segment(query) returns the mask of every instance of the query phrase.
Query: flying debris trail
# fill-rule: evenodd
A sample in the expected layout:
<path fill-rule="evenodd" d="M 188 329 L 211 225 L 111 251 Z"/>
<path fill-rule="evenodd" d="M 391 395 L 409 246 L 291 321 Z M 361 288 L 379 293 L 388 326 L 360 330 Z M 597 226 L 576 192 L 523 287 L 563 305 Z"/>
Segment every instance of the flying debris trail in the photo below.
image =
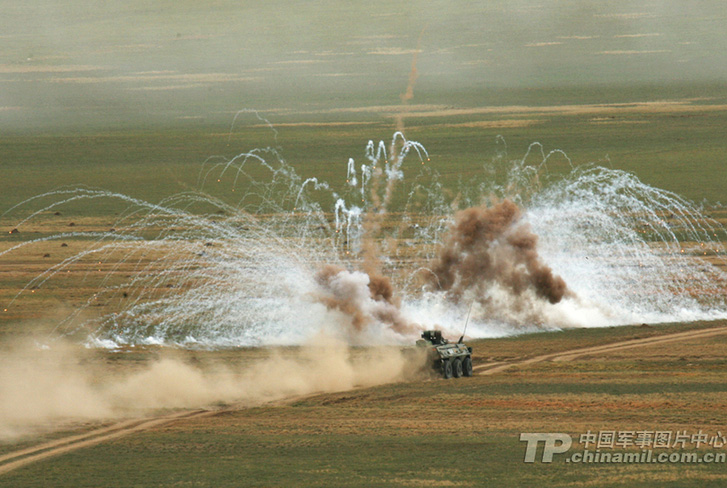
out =
<path fill-rule="evenodd" d="M 321 331 L 348 344 L 411 343 L 418 330 L 438 327 L 457 335 L 473 302 L 467 333 L 472 337 L 489 337 L 525 330 L 727 318 L 725 227 L 679 196 L 650 186 L 626 172 L 591 165 L 573 166 L 569 174 L 548 174 L 547 159 L 563 151 L 546 152 L 535 142 L 521 159 L 509 161 L 501 152 L 455 191 L 440 181 L 424 147 L 396 131 L 390 143 L 368 141 L 363 165 L 350 158 L 340 171 L 346 171 L 346 184 L 339 188 L 319 176 L 302 178 L 277 150 L 254 149 L 230 158 L 207 159 L 200 170 L 199 190 L 172 195 L 154 204 L 128 195 L 86 188 L 61 188 L 23 201 L 6 212 L 24 238 L 23 228 L 74 204 L 102 202 L 119 213 L 111 231 L 69 232 L 19 241 L 0 251 L 1 262 L 68 238 L 88 242 L 87 247 L 58 261 L 33 278 L 0 308 L 12 312 L 28 294 L 53 294 L 68 272 L 82 271 L 95 289 L 56 325 L 55 332 L 96 347 L 152 344 L 197 348 L 303 344 Z M 220 180 L 238 190 L 233 204 L 207 193 Z M 97 263 L 108 271 L 88 272 L 88 262 Z M 491 194 L 489 206 L 481 204 Z"/>
<path fill-rule="evenodd" d="M 414 96 L 414 88 L 419 75 L 417 67 L 418 60 L 418 56 L 421 51 L 422 40 L 427 26 L 425 26 L 422 30 L 417 41 L 417 45 L 412 58 L 412 62 L 407 85 L 405 92 L 400 97 L 403 105 L 402 110 L 406 105 Z M 404 133 L 403 110 L 401 113 L 397 114 L 395 119 L 396 123 L 397 131 Z"/>

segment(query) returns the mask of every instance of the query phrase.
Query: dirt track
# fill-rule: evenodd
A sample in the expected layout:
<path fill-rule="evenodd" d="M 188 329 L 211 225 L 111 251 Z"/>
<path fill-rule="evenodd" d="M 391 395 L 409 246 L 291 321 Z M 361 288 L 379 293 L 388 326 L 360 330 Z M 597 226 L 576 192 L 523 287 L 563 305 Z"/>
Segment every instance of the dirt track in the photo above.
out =
<path fill-rule="evenodd" d="M 99 444 L 103 442 L 162 425 L 185 418 L 192 418 L 216 414 L 214 410 L 197 410 L 178 412 L 172 414 L 142 419 L 127 420 L 108 426 L 90 431 L 83 434 L 75 435 L 16 451 L 0 456 L 0 475 L 43 459 L 60 455 L 74 450 Z"/>
<path fill-rule="evenodd" d="M 596 355 L 621 350 L 673 342 L 683 341 L 688 339 L 709 337 L 718 335 L 727 334 L 727 327 L 711 328 L 670 334 L 640 339 L 635 339 L 598 346 L 594 346 L 538 356 L 509 362 L 491 363 L 477 366 L 473 369 L 479 375 L 490 375 L 512 367 L 547 361 L 562 362 L 569 361 L 583 356 Z"/>
<path fill-rule="evenodd" d="M 81 434 L 70 436 L 5 454 L 0 456 L 0 475 L 4 474 L 40 460 L 60 455 L 79 449 L 92 446 L 131 434 L 185 419 L 216 415 L 220 410 L 197 409 L 184 411 L 141 419 L 126 420 Z M 490 375 L 501 372 L 512 367 L 547 361 L 561 362 L 568 361 L 585 356 L 597 355 L 621 350 L 708 337 L 727 334 L 727 326 L 676 333 L 640 339 L 635 339 L 603 345 L 588 347 L 505 362 L 483 364 L 474 368 L 477 375 Z"/>

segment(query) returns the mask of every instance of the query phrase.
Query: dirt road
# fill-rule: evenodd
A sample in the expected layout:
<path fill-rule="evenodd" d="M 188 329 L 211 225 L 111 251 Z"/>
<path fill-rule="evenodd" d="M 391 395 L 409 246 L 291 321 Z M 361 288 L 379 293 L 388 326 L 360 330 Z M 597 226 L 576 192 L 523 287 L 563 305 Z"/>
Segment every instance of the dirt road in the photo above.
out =
<path fill-rule="evenodd" d="M 126 420 L 81 434 L 74 435 L 5 454 L 0 456 L 0 475 L 4 474 L 32 463 L 79 449 L 92 446 L 121 437 L 174 422 L 192 418 L 216 415 L 220 410 L 197 409 L 179 412 L 141 419 Z M 480 365 L 474 368 L 477 375 L 492 375 L 513 367 L 548 361 L 558 362 L 571 360 L 585 356 L 596 355 L 627 349 L 709 337 L 727 334 L 727 327 L 711 328 L 670 334 L 640 339 L 636 339 L 536 356 L 512 361 Z"/>
<path fill-rule="evenodd" d="M 474 371 L 479 375 L 489 375 L 500 372 L 512 367 L 547 361 L 560 362 L 568 361 L 585 356 L 596 355 L 627 349 L 695 339 L 727 334 L 727 327 L 715 327 L 717 328 L 704 329 L 670 334 L 640 339 L 635 339 L 603 345 L 582 348 L 536 356 L 509 362 L 489 363 L 475 367 Z"/>
<path fill-rule="evenodd" d="M 200 409 L 199 410 L 185 411 L 151 418 L 127 420 L 87 432 L 44 443 L 0 456 L 0 475 L 4 474 L 37 461 L 56 456 L 78 449 L 92 446 L 137 432 L 160 426 L 180 419 L 193 418 L 210 415 L 214 415 L 216 411 Z"/>

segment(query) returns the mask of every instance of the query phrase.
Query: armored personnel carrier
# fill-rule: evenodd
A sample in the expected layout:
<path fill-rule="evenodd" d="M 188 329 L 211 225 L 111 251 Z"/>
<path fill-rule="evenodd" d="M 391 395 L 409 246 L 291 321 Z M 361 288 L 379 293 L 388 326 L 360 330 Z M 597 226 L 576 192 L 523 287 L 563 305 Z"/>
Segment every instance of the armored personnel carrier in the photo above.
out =
<path fill-rule="evenodd" d="M 442 335 L 441 331 L 437 330 L 430 330 L 422 332 L 421 339 L 416 342 L 417 346 L 427 348 L 428 360 L 434 370 L 441 374 L 443 378 L 448 379 L 452 377 L 458 378 L 464 376 L 468 377 L 472 376 L 473 372 L 471 356 L 472 348 L 462 343 L 462 338 L 456 343 L 449 343 Z"/>

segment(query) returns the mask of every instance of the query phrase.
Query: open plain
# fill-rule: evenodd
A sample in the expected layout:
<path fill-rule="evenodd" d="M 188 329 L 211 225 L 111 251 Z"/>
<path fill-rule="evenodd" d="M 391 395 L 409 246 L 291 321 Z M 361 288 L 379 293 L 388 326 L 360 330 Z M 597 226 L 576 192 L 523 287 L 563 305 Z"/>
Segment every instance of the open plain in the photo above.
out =
<path fill-rule="evenodd" d="M 725 10 L 721 3 L 533 2 L 466 5 L 310 2 L 304 8 L 284 1 L 252 7 L 225 0 L 211 5 L 183 0 L 172 6 L 134 1 L 102 6 L 73 1 L 64 6 L 0 6 L 0 391 L 0 487 L 52 486 L 189 487 L 409 486 L 722 487 L 727 483 L 727 233 L 726 138 L 727 114 Z M 455 300 L 426 308 L 419 278 L 429 272 L 457 211 L 506 199 L 516 201 L 532 228 L 546 231 L 537 241 L 590 301 L 572 315 L 521 315 L 539 320 L 492 319 L 484 305 L 476 308 L 467 343 L 473 347 L 474 377 L 445 380 L 427 370 L 417 350 L 385 327 L 332 338 L 303 328 L 322 307 L 320 269 L 329 259 L 353 272 L 375 270 L 395 285 L 385 298 L 400 313 L 433 322 L 435 311 L 455 341 L 473 308 Z M 528 463 L 527 433 L 567 435 L 573 444 L 548 462 L 543 440 Z M 345 307 L 331 305 L 319 315 L 330 333 L 354 324 Z M 404 148 L 410 152 L 397 170 L 383 172 Z M 533 304 L 514 300 L 516 313 Z"/>
<path fill-rule="evenodd" d="M 118 422 L 69 425 L 66 431 L 42 434 L 3 445 L 0 455 L 0 486 L 100 486 L 311 486 L 516 486 L 551 483 L 557 486 L 684 486 L 684 481 L 705 486 L 721 486 L 725 476 L 725 463 L 694 463 L 570 464 L 557 454 L 553 463 L 524 464 L 525 444 L 518 439 L 522 432 L 562 432 L 574 436 L 574 450 L 580 436 L 587 433 L 651 431 L 669 432 L 674 443 L 677 433 L 709 436 L 701 448 L 676 444 L 655 452 L 723 453 L 724 447 L 706 443 L 725 433 L 721 412 L 727 401 L 725 362 L 727 331 L 724 322 L 572 330 L 474 342 L 476 376 L 457 380 L 433 379 L 423 375 L 409 381 L 329 393 L 314 393 L 256 406 L 222 404 L 199 409 L 166 411 Z M 156 354 L 148 350 L 131 358 L 96 357 L 132 368 Z M 209 362 L 232 354 L 220 352 L 213 354 L 187 353 L 187 361 Z M 236 351 L 237 361 L 254 352 Z M 641 452 L 637 446 L 610 450 Z"/>

